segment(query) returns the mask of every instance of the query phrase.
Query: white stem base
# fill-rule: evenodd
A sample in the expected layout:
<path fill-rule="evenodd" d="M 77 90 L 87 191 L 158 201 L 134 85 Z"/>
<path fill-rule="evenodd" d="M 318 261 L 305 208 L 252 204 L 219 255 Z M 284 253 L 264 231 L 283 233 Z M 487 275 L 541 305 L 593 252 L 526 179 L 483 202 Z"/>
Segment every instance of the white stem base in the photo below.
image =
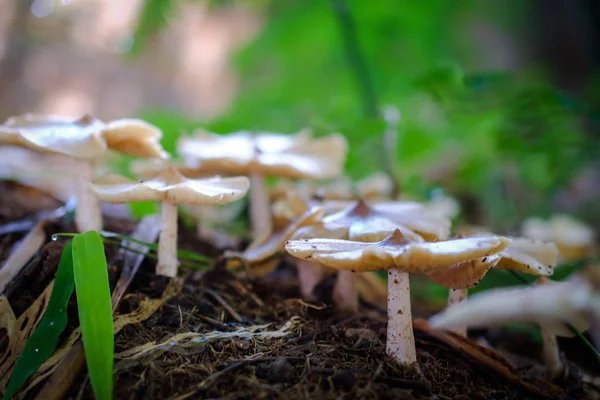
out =
<path fill-rule="evenodd" d="M 393 268 L 388 270 L 388 319 L 386 349 L 386 353 L 395 360 L 398 364 L 408 366 L 416 363 L 416 353 L 412 321 L 410 294 L 409 274 Z"/>
<path fill-rule="evenodd" d="M 303 260 L 296 260 L 296 267 L 300 290 L 301 294 L 304 299 L 311 300 L 313 297 L 313 289 L 319 284 L 323 278 L 323 273 L 320 265 Z"/>
<path fill-rule="evenodd" d="M 249 175 L 250 183 L 250 216 L 252 229 L 253 239 L 265 240 L 272 234 L 272 220 L 269 196 L 263 175 L 256 173 L 252 173 Z"/>
<path fill-rule="evenodd" d="M 448 297 L 448 306 L 455 304 L 461 303 L 461 302 L 465 301 L 468 295 L 468 289 L 450 289 Z M 468 336 L 467 335 L 467 330 L 466 326 L 464 327 L 456 328 L 451 331 L 464 337 Z"/>
<path fill-rule="evenodd" d="M 354 273 L 350 271 L 340 270 L 337 275 L 336 281 L 333 288 L 333 299 L 334 303 L 340 310 L 348 312 L 357 312 L 359 309 L 359 299 L 354 280 Z"/>
<path fill-rule="evenodd" d="M 179 263 L 177 256 L 177 204 L 164 201 L 161 206 L 161 231 L 159 236 L 158 259 L 156 273 L 163 276 L 176 277 Z"/>
<path fill-rule="evenodd" d="M 78 232 L 97 231 L 101 231 L 103 226 L 102 221 L 102 215 L 99 201 L 92 191 L 90 186 L 94 173 L 94 167 L 92 162 L 83 161 L 75 163 L 78 170 L 76 177 L 77 182 L 75 186 L 76 194 L 76 204 L 74 220 Z"/>
<path fill-rule="evenodd" d="M 560 357 L 559 348 L 556 336 L 542 325 L 541 329 L 543 345 L 543 353 L 546 366 L 546 372 L 548 380 L 553 380 L 559 376 L 563 370 L 563 366 Z"/>

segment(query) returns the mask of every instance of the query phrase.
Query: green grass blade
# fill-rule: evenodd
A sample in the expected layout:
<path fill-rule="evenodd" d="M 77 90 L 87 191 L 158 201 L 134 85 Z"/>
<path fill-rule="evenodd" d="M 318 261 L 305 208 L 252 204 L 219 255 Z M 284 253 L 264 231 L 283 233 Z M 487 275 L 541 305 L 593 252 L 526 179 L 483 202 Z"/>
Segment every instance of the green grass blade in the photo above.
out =
<path fill-rule="evenodd" d="M 66 311 L 68 302 L 73 292 L 74 284 L 72 250 L 72 242 L 68 241 L 65 246 L 61 256 L 47 309 L 36 329 L 28 340 L 14 368 L 11 378 L 2 399 L 10 399 L 39 367 L 45 361 L 51 356 L 57 345 L 60 335 L 66 327 L 68 317 Z"/>
<path fill-rule="evenodd" d="M 113 384 L 114 332 L 110 292 L 104 246 L 101 236 L 96 231 L 90 231 L 76 236 L 73 240 L 73 258 L 75 285 L 82 336 L 89 376 L 96 400 L 112 400 Z"/>

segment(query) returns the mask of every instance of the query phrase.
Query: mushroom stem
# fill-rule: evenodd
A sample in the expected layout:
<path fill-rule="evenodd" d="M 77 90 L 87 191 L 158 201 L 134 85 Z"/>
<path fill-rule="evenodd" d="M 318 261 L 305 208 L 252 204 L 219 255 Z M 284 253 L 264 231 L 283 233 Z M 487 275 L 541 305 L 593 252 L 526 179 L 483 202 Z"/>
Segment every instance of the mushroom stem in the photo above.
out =
<path fill-rule="evenodd" d="M 76 194 L 76 205 L 74 218 L 77 231 L 82 232 L 92 231 L 102 231 L 102 216 L 99 201 L 92 191 L 90 183 L 93 177 L 94 169 L 93 163 L 88 161 L 76 162 L 77 171 L 76 176 L 77 181 L 75 186 Z"/>
<path fill-rule="evenodd" d="M 335 305 L 341 310 L 349 312 L 357 312 L 359 308 L 359 301 L 358 294 L 355 287 L 354 274 L 352 271 L 340 270 L 337 275 L 336 281 L 333 288 L 333 300 Z"/>
<path fill-rule="evenodd" d="M 450 289 L 448 297 L 448 306 L 452 306 L 453 304 L 457 304 L 462 302 L 466 300 L 468 293 L 468 289 Z M 467 329 L 465 325 L 463 327 L 452 329 L 452 331 L 461 336 L 466 337 L 467 335 Z"/>
<path fill-rule="evenodd" d="M 416 353 L 412 321 L 410 297 L 410 291 L 409 274 L 393 267 L 388 270 L 388 321 L 386 347 L 386 353 L 401 365 L 411 365 L 416 363 Z"/>
<path fill-rule="evenodd" d="M 161 231 L 159 237 L 158 260 L 156 272 L 159 275 L 174 277 L 177 275 L 177 270 L 179 263 L 177 257 L 177 204 L 173 202 L 163 201 L 161 207 Z"/>
<path fill-rule="evenodd" d="M 249 175 L 250 183 L 250 216 L 252 228 L 252 232 L 254 239 L 265 239 L 272 233 L 272 221 L 270 207 L 270 203 L 267 190 L 263 176 L 259 173 L 254 172 Z"/>
<path fill-rule="evenodd" d="M 322 269 L 320 265 L 307 261 L 298 259 L 296 262 L 296 267 L 300 290 L 302 297 L 306 299 L 311 299 L 313 296 L 313 291 L 315 287 L 319 284 L 323 277 Z"/>
<path fill-rule="evenodd" d="M 563 370 L 563 366 L 560 357 L 559 348 L 556 336 L 553 332 L 542 325 L 541 327 L 541 331 L 543 343 L 543 353 L 546 366 L 546 372 L 548 380 L 552 380 L 559 376 Z"/>

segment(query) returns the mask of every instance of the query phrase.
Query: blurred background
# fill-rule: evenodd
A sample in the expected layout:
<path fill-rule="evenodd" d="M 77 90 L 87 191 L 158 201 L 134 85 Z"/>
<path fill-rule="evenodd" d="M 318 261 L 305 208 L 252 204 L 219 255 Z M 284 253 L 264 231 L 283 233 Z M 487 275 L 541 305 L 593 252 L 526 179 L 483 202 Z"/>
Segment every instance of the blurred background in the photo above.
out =
<path fill-rule="evenodd" d="M 556 211 L 571 212 L 595 226 L 600 219 L 600 163 L 598 148 L 600 129 L 600 3 L 596 0 L 311 0 L 5 0 L 0 3 L 0 118 L 28 111 L 78 116 L 87 111 L 104 120 L 135 115 L 163 128 L 165 149 L 173 151 L 176 138 L 201 126 L 222 133 L 244 129 L 294 132 L 310 126 L 317 135 L 337 131 L 344 133 L 352 144 L 346 172 L 355 179 L 383 169 L 385 129 L 397 129 L 382 119 L 382 110 L 400 110 L 396 162 L 403 192 L 422 199 L 439 187 L 462 201 L 468 221 L 487 224 L 499 231 L 509 231 L 527 216 L 547 216 Z"/>

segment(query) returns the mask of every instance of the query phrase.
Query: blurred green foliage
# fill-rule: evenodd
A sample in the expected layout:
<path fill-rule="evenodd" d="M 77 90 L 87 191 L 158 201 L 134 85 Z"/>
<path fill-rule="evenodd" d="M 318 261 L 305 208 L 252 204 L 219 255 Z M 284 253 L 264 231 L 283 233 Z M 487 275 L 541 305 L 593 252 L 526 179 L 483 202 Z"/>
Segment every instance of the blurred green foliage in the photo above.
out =
<path fill-rule="evenodd" d="M 475 197 L 495 222 L 508 229 L 527 214 L 548 214 L 553 193 L 572 178 L 597 150 L 583 129 L 583 120 L 589 109 L 553 88 L 540 70 L 525 70 L 517 74 L 471 71 L 481 53 L 468 38 L 476 34 L 470 29 L 474 21 L 492 26 L 508 36 L 523 29 L 528 2 L 494 2 L 438 0 L 411 1 L 381 0 L 376 3 L 354 0 L 346 0 L 355 22 L 358 45 L 364 55 L 379 105 L 393 105 L 402 111 L 397 152 L 405 191 L 422 197 L 434 185 L 444 185 L 450 193 Z M 383 168 L 383 120 L 366 116 L 355 73 L 344 52 L 344 41 L 331 1 L 261 1 L 237 2 L 265 15 L 265 24 L 260 34 L 234 58 L 240 80 L 239 92 L 230 109 L 221 117 L 208 121 L 191 121 L 170 110 L 147 110 L 141 116 L 165 130 L 164 147 L 173 152 L 177 136 L 199 125 L 223 133 L 242 129 L 293 132 L 306 125 L 321 134 L 337 131 L 344 132 L 351 144 L 346 173 L 357 179 Z M 146 3 L 136 35 L 137 46 L 163 25 L 168 15 L 177 12 L 173 0 L 151 0 Z M 221 7 L 233 1 L 210 1 L 212 7 Z"/>

